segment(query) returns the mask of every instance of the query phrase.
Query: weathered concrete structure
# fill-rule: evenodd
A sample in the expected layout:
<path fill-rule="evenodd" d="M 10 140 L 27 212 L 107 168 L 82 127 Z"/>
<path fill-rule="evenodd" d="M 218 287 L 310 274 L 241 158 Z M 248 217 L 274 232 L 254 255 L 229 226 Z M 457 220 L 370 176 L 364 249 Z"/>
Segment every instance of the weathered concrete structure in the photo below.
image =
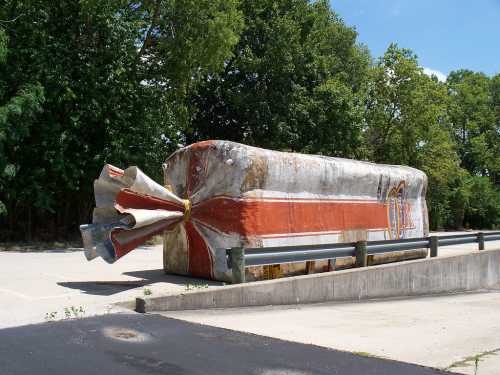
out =
<path fill-rule="evenodd" d="M 237 246 L 253 247 L 328 243 L 405 238 L 426 236 L 428 232 L 427 211 L 425 199 L 427 179 L 424 173 L 410 167 L 383 165 L 337 158 L 271 151 L 225 141 L 205 141 L 181 149 L 168 158 L 164 165 L 165 179 L 164 186 L 155 183 L 134 166 L 124 171 L 107 165 L 95 183 L 96 206 L 93 225 L 81 226 L 88 259 L 99 255 L 111 263 L 133 249 L 155 234 L 164 233 L 164 267 L 167 272 L 221 280 L 230 280 L 230 271 L 217 266 L 225 255 L 225 248 Z M 426 250 L 402 253 L 385 259 L 391 261 L 404 258 L 425 256 Z M 293 274 L 306 268 L 302 265 L 281 267 L 274 276 L 284 273 Z M 309 266 L 317 271 L 326 271 L 332 269 L 326 260 Z M 261 268 L 249 270 L 251 280 L 265 277 Z"/>

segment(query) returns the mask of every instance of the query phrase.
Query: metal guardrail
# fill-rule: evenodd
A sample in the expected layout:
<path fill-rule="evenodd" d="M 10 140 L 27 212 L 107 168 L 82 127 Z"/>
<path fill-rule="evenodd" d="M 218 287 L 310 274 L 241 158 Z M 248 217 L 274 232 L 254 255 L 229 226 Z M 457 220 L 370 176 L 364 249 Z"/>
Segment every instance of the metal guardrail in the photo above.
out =
<path fill-rule="evenodd" d="M 342 243 L 288 246 L 257 248 L 251 248 L 235 247 L 226 249 L 227 265 L 232 271 L 234 284 L 245 282 L 245 267 L 299 262 L 354 257 L 356 258 L 356 266 L 361 267 L 367 266 L 367 256 L 398 251 L 421 249 L 426 248 L 430 249 L 430 257 L 437 257 L 439 246 L 447 246 L 460 244 L 477 243 L 479 250 L 485 250 L 485 242 L 500 240 L 500 232 L 480 232 L 471 234 L 440 236 L 435 236 L 394 240 L 376 241 L 360 241 L 352 243 Z"/>

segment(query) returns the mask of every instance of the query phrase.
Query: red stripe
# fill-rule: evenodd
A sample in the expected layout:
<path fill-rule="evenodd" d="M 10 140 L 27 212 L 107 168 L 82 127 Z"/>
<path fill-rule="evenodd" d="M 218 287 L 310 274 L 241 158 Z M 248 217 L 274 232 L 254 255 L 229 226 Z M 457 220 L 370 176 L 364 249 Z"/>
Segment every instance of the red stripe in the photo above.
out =
<path fill-rule="evenodd" d="M 124 243 L 120 243 L 117 238 L 118 234 L 122 232 L 127 231 L 126 229 L 117 228 L 111 232 L 111 240 L 113 244 L 115 251 L 115 259 L 118 259 L 125 255 L 131 251 L 145 243 L 149 239 L 156 235 L 163 233 L 164 231 L 173 229 L 177 223 L 171 223 L 165 222 L 165 226 L 162 227 L 148 235 L 147 236 L 139 237 L 131 241 Z"/>
<path fill-rule="evenodd" d="M 237 233 L 247 236 L 253 235 L 257 236 L 275 234 L 299 233 L 364 229 L 387 228 L 387 209 L 384 203 L 371 201 L 361 202 L 324 201 L 320 202 L 314 200 L 310 202 L 304 201 L 264 201 L 235 199 L 227 197 L 218 197 L 202 202 L 194 207 L 192 217 L 225 233 Z"/>
<path fill-rule="evenodd" d="M 194 226 L 192 222 L 188 220 L 185 224 L 188 242 L 188 250 L 189 272 L 191 275 L 204 278 L 212 278 L 212 262 L 210 252 L 207 244 L 205 240 Z M 208 153 L 202 152 L 215 142 L 211 140 L 197 143 L 189 147 L 189 162 L 186 180 L 186 192 L 188 197 L 198 190 L 206 178 L 208 162 Z"/>
<path fill-rule="evenodd" d="M 128 189 L 122 189 L 117 195 L 115 201 L 118 205 L 125 208 L 142 209 L 161 209 L 184 212 L 184 207 L 178 204 L 159 198 L 151 196 L 138 193 Z"/>
<path fill-rule="evenodd" d="M 107 170 L 108 168 L 108 174 L 111 176 L 115 177 L 119 176 L 123 176 L 124 175 L 124 171 L 118 168 L 113 167 L 108 165 Z"/>
<path fill-rule="evenodd" d="M 187 235 L 188 243 L 189 274 L 196 277 L 207 278 L 212 278 L 212 262 L 211 255 L 205 240 L 195 227 L 191 221 L 185 223 L 185 227 Z"/>

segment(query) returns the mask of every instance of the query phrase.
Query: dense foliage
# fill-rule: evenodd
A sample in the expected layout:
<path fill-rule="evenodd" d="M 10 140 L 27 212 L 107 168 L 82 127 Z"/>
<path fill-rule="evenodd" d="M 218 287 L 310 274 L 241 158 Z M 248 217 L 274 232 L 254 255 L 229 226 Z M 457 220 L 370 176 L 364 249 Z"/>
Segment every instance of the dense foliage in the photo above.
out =
<path fill-rule="evenodd" d="M 195 132 L 188 141 L 210 138 L 235 140 L 270 148 L 351 157 L 361 156 L 359 147 L 362 137 L 363 110 L 370 59 L 367 50 L 356 45 L 356 34 L 353 29 L 346 27 L 337 15 L 331 11 L 327 2 L 287 1 L 243 0 L 240 5 L 244 15 L 245 27 L 233 52 L 233 57 L 227 61 L 224 71 L 216 76 L 208 75 L 192 97 L 194 112 L 192 122 Z"/>
<path fill-rule="evenodd" d="M 500 226 L 500 74 L 493 77 L 465 70 L 452 72 L 445 83 L 424 74 L 414 53 L 392 44 L 382 58 L 373 61 L 367 48 L 357 42 L 355 29 L 347 27 L 326 1 L 288 0 L 155 0 L 132 1 L 62 0 L 5 0 L 0 3 L 0 239 L 55 239 L 75 236 L 78 224 L 88 221 L 92 206 L 92 182 L 105 162 L 120 166 L 137 165 L 158 179 L 162 160 L 179 145 L 209 138 L 227 139 L 275 149 L 348 157 L 413 166 L 426 172 L 429 178 L 428 196 L 431 228 L 493 227 Z"/>

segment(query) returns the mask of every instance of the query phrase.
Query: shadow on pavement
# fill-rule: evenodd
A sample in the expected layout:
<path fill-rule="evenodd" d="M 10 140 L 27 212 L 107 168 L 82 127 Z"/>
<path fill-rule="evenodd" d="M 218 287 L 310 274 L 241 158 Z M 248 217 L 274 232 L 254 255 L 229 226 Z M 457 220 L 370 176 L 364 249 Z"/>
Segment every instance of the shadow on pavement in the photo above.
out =
<path fill-rule="evenodd" d="M 73 282 L 58 282 L 57 284 L 64 287 L 74 289 L 80 290 L 86 294 L 99 295 L 107 296 L 122 292 L 127 290 L 132 289 L 150 284 L 146 281 L 137 280 L 139 281 L 95 281 Z"/>
<path fill-rule="evenodd" d="M 87 294 L 108 296 L 128 290 L 149 285 L 156 283 L 164 283 L 178 285 L 198 284 L 219 285 L 223 283 L 207 280 L 198 279 L 176 275 L 165 274 L 163 269 L 152 269 L 148 270 L 144 270 L 124 272 L 123 275 L 137 278 L 137 280 L 102 280 L 84 281 L 66 282 L 57 282 L 58 285 L 68 288 L 80 290 Z"/>
<path fill-rule="evenodd" d="M 164 269 L 154 269 L 152 270 L 145 270 L 125 272 L 123 274 L 125 275 L 143 279 L 148 281 L 150 283 L 162 282 L 179 285 L 185 285 L 191 283 L 201 283 L 209 285 L 222 285 L 222 282 L 215 281 L 211 280 L 201 279 L 185 276 L 169 274 L 165 274 Z"/>

